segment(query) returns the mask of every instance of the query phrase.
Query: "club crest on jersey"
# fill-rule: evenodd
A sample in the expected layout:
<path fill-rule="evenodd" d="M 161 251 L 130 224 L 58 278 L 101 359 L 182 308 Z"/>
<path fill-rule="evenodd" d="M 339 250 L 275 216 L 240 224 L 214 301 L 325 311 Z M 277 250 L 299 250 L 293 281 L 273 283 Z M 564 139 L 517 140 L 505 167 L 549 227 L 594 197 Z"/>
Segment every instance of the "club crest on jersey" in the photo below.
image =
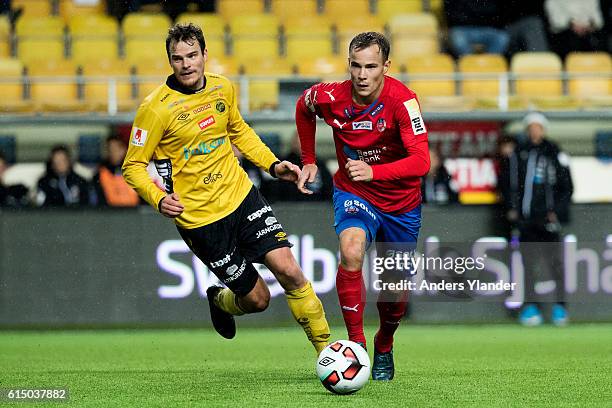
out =
<path fill-rule="evenodd" d="M 385 119 L 381 117 L 382 118 L 379 118 L 376 124 L 376 129 L 377 127 L 378 132 L 384 132 L 386 128 L 386 123 Z"/>
<path fill-rule="evenodd" d="M 225 112 L 226 108 L 225 103 L 224 105 L 223 101 L 218 101 L 215 106 L 216 110 L 220 113 L 221 113 Z"/>
<path fill-rule="evenodd" d="M 134 127 L 132 131 L 132 133 L 131 144 L 136 146 L 143 147 L 146 141 L 147 136 L 148 132 L 147 130 L 136 127 Z"/>
<path fill-rule="evenodd" d="M 355 130 L 372 130 L 372 122 L 370 121 L 361 121 L 357 122 L 353 122 L 352 125 L 352 129 Z"/>

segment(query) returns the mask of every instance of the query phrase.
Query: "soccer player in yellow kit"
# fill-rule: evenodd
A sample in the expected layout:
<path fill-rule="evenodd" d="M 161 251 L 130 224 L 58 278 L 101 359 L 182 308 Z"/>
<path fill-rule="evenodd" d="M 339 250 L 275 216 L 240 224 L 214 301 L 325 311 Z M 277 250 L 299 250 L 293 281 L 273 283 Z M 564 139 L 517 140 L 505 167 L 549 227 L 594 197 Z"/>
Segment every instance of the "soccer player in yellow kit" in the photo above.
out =
<path fill-rule="evenodd" d="M 291 253 L 287 235 L 268 204 L 251 182 L 232 152 L 232 143 L 252 162 L 275 177 L 295 183 L 300 173 L 299 167 L 287 161 L 280 162 L 242 118 L 238 110 L 235 90 L 227 78 L 204 71 L 207 55 L 203 33 L 198 26 L 177 24 L 170 29 L 166 41 L 166 50 L 173 73 L 167 81 L 146 97 L 137 112 L 132 129 L 129 148 L 123 166 L 124 179 L 150 204 L 165 216 L 173 219 L 181 236 L 190 248 L 227 287 L 211 286 L 207 291 L 213 325 L 217 332 L 225 338 L 233 338 L 236 332 L 234 316 L 264 311 L 270 300 L 270 290 L 251 263 L 263 263 L 271 270 L 285 291 L 290 310 L 318 352 L 326 346 L 330 335 L 322 304 Z M 151 179 L 146 168 L 152 158 L 166 190 L 160 190 Z"/>

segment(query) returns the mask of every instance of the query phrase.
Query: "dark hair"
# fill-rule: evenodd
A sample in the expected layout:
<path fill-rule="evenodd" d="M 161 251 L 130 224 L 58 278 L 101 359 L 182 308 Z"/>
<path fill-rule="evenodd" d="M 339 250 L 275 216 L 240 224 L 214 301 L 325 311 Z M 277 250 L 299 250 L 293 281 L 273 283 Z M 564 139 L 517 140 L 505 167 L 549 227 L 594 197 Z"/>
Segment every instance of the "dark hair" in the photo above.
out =
<path fill-rule="evenodd" d="M 168 30 L 168 34 L 166 40 L 166 50 L 169 61 L 170 59 L 170 46 L 173 41 L 176 43 L 183 41 L 188 43 L 188 40 L 196 40 L 199 44 L 203 54 L 206 47 L 204 36 L 201 28 L 191 23 L 186 24 L 176 24 Z"/>
<path fill-rule="evenodd" d="M 125 144 L 124 140 L 118 135 L 118 134 L 112 133 L 106 137 L 106 143 L 108 144 L 113 141 L 116 141 L 122 143 L 120 144 Z"/>
<path fill-rule="evenodd" d="M 356 50 L 360 50 L 368 47 L 372 45 L 378 45 L 383 58 L 383 62 L 386 62 L 388 59 L 390 51 L 390 44 L 386 37 L 382 34 L 377 32 L 364 32 L 355 36 L 351 41 L 349 45 L 349 52 Z"/>

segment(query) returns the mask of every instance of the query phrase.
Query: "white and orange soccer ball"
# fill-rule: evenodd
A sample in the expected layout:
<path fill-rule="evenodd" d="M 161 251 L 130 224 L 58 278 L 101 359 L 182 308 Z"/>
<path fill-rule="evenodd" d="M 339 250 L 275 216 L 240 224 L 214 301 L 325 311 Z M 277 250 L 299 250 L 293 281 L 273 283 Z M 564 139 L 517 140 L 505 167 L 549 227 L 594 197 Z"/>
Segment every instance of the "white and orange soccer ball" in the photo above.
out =
<path fill-rule="evenodd" d="M 322 350 L 318 358 L 316 368 L 317 374 L 324 387 L 333 393 L 340 394 L 351 394 L 363 388 L 368 381 L 371 367 L 369 357 L 366 350 L 360 345 L 354 342 L 346 340 L 339 340 L 332 343 Z"/>

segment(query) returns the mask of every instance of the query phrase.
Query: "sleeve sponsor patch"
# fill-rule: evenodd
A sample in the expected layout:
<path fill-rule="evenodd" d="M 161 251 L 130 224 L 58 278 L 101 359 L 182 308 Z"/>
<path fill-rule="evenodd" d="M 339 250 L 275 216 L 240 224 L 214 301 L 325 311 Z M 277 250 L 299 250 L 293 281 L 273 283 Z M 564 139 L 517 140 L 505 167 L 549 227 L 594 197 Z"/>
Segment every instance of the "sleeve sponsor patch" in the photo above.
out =
<path fill-rule="evenodd" d="M 148 132 L 147 131 L 147 130 L 136 127 L 133 127 L 132 131 L 131 144 L 133 145 L 142 147 L 145 144 Z"/>
<path fill-rule="evenodd" d="M 409 115 L 414 135 L 418 135 L 426 132 L 425 126 L 422 117 L 419 106 L 417 100 L 414 98 L 404 102 L 404 105 Z"/>

